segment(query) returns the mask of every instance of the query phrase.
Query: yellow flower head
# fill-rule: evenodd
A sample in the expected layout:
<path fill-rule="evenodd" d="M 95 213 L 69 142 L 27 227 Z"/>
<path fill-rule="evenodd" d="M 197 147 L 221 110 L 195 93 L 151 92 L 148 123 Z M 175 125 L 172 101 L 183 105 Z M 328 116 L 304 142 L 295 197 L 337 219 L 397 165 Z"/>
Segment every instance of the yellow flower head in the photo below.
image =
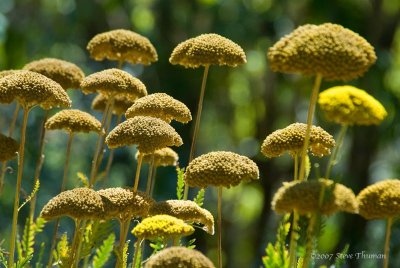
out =
<path fill-rule="evenodd" d="M 147 217 L 149 209 L 153 204 L 154 200 L 145 193 L 141 192 L 134 192 L 130 189 L 126 189 L 118 187 L 115 188 L 109 188 L 97 191 L 97 192 L 101 197 L 103 201 L 105 214 L 105 218 L 116 218 L 120 220 L 126 220 L 135 217 Z"/>
<path fill-rule="evenodd" d="M 80 85 L 82 89 L 85 94 L 94 93 L 98 92 L 109 97 L 117 95 L 125 95 L 130 99 L 134 99 L 142 97 L 148 94 L 145 85 L 138 79 L 126 72 L 118 69 L 113 68 L 94 73 L 84 78 Z"/>
<path fill-rule="evenodd" d="M 53 130 L 63 129 L 70 133 L 75 132 L 98 132 L 98 133 L 102 131 L 101 124 L 96 118 L 89 114 L 85 112 L 79 110 L 73 109 L 68 110 L 63 110 L 57 113 L 47 120 L 45 126 L 46 129 Z"/>
<path fill-rule="evenodd" d="M 134 99 L 131 99 L 124 95 L 116 95 L 118 96 L 114 96 L 113 113 L 119 116 L 121 116 L 125 114 L 126 110 L 130 107 L 131 107 L 134 102 Z M 102 94 L 98 94 L 94 99 L 92 103 L 92 109 L 105 112 L 103 111 L 105 110 L 109 97 L 107 96 Z"/>
<path fill-rule="evenodd" d="M 390 217 L 396 217 L 400 215 L 400 180 L 396 179 L 390 179 L 388 180 L 381 181 L 369 186 L 364 189 L 358 194 L 357 198 L 359 205 L 359 214 L 367 219 L 382 219 Z"/>
<path fill-rule="evenodd" d="M 134 103 L 125 113 L 126 118 L 131 118 L 138 115 L 150 116 L 159 118 L 169 123 L 170 123 L 172 119 L 182 123 L 186 123 L 192 120 L 192 117 L 190 111 L 187 106 L 183 103 L 164 93 L 154 93 L 138 99 Z"/>
<path fill-rule="evenodd" d="M 129 30 L 122 29 L 118 29 L 98 34 L 91 39 L 88 44 L 87 47 L 91 57 L 98 61 L 105 59 L 120 61 L 126 61 L 135 64 L 140 63 L 146 65 L 148 65 L 158 60 L 157 52 L 151 43 L 148 38 Z"/>
<path fill-rule="evenodd" d="M 194 232 L 194 228 L 190 225 L 186 224 L 184 221 L 168 215 L 157 215 L 150 217 L 146 218 L 133 229 L 132 232 L 138 239 L 156 239 L 157 237 L 161 237 L 165 239 L 172 239 L 190 235 Z"/>
<path fill-rule="evenodd" d="M 61 85 L 65 90 L 73 88 L 75 89 L 79 88 L 81 80 L 85 77 L 83 71 L 76 65 L 70 62 L 58 59 L 52 58 L 46 58 L 39 60 L 30 62 L 23 67 L 23 69 L 39 73 L 55 81 Z"/>
<path fill-rule="evenodd" d="M 288 73 L 298 73 L 306 75 L 311 75 L 320 74 L 327 80 L 340 80 L 345 81 L 354 79 L 363 75 L 376 60 L 374 49 L 365 39 L 356 33 L 337 24 L 326 23 L 319 25 L 313 25 L 309 24 L 299 27 L 289 34 L 280 39 L 274 46 L 269 49 L 268 54 L 269 63 L 273 71 Z"/>
<path fill-rule="evenodd" d="M 322 110 L 327 120 L 344 125 L 378 125 L 384 120 L 387 115 L 387 112 L 380 102 L 363 90 L 357 88 L 352 86 L 347 85 L 345 86 L 338 86 L 330 88 L 320 93 L 318 101 L 320 109 Z"/>
<path fill-rule="evenodd" d="M 168 147 L 167 147 L 157 150 L 152 153 L 148 154 L 144 154 L 143 158 L 143 162 L 147 163 L 151 163 L 153 155 L 154 157 L 154 166 L 158 167 L 159 166 L 176 166 L 179 159 L 178 155 L 175 151 Z M 137 152 L 135 156 L 137 160 L 139 153 L 140 152 Z"/>
<path fill-rule="evenodd" d="M 65 191 L 52 198 L 44 207 L 39 215 L 43 218 L 49 220 L 63 216 L 68 216 L 74 219 L 99 219 L 103 218 L 104 212 L 104 207 L 103 202 L 101 196 L 97 192 L 92 189 L 86 188 L 77 188 Z"/>
<path fill-rule="evenodd" d="M 293 181 L 288 183 L 284 183 L 282 187 L 278 189 L 273 198 L 272 203 L 272 209 L 278 213 L 289 213 L 296 210 L 299 214 L 303 214 L 319 212 L 325 215 L 329 215 L 339 211 L 343 211 L 351 213 L 357 213 L 358 207 L 356 198 L 352 190 L 343 185 L 327 179 L 318 179 L 320 180 L 304 181 Z M 325 189 L 323 202 L 321 207 L 319 204 L 319 200 L 322 187 Z"/>
<path fill-rule="evenodd" d="M 286 152 L 292 155 L 300 154 L 304 145 L 304 141 L 307 125 L 302 123 L 294 123 L 285 128 L 277 130 L 266 137 L 261 147 L 261 152 L 267 157 L 271 158 L 280 156 Z M 309 150 L 314 155 L 321 157 L 330 154 L 330 149 L 335 146 L 335 141 L 332 136 L 320 127 L 312 126 L 311 131 L 309 145 Z"/>
<path fill-rule="evenodd" d="M 5 71 L 0 71 L 0 79 L 10 75 L 15 74 L 21 71 L 22 70 L 3 70 Z"/>
<path fill-rule="evenodd" d="M 168 201 L 157 202 L 150 208 L 149 215 L 156 215 L 163 214 L 170 215 L 189 223 L 195 222 L 204 225 L 204 230 L 208 233 L 212 235 L 214 234 L 214 219 L 211 213 L 207 210 L 202 208 L 194 202 L 189 200 L 166 200 Z"/>
<path fill-rule="evenodd" d="M 221 186 L 228 188 L 238 185 L 241 181 L 245 182 L 258 179 L 259 177 L 259 171 L 257 165 L 250 158 L 231 152 L 217 151 L 206 154 L 200 156 L 191 161 L 186 169 L 184 177 L 185 183 L 192 187 L 197 187 L 204 188 L 208 186 L 214 186 L 218 187 Z"/>
<path fill-rule="evenodd" d="M 168 124 L 161 119 L 145 116 L 138 116 L 129 119 L 115 127 L 108 135 L 105 141 L 109 148 L 114 148 L 129 145 L 137 144 L 137 147 L 140 152 L 145 154 L 154 152 L 155 150 L 170 146 L 179 146 L 184 143 L 178 133 Z"/>
<path fill-rule="evenodd" d="M 37 105 L 41 106 L 43 109 L 47 110 L 56 107 L 60 107 L 67 108 L 71 106 L 71 101 L 63 88 L 58 83 L 38 73 L 27 71 L 19 71 L 14 74 L 12 74 L 0 79 L 0 103 L 10 103 L 16 100 L 25 108 L 29 109 Z"/>
<path fill-rule="evenodd" d="M 235 67 L 246 62 L 246 56 L 243 50 L 239 45 L 228 39 L 217 34 L 203 34 L 201 35 L 187 40 L 177 45 L 174 49 L 169 59 L 170 63 L 181 65 L 185 67 L 196 68 L 200 66 L 217 65 L 225 65 Z"/>
<path fill-rule="evenodd" d="M 15 157 L 19 149 L 19 145 L 17 141 L 10 137 L 8 137 L 0 133 L 0 162 L 4 162 L 9 160 Z"/>
<path fill-rule="evenodd" d="M 144 268 L 198 268 L 215 268 L 214 264 L 205 256 L 201 252 L 194 249 L 190 249 L 185 247 L 169 247 L 159 252 L 151 257 L 145 264 Z"/>

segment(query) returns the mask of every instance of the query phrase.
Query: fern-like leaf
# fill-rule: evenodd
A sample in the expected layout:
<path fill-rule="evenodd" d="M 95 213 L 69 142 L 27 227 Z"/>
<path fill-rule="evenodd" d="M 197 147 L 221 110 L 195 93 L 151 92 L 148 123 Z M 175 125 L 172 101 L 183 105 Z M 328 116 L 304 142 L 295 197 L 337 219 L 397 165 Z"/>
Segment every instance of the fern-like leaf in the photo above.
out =
<path fill-rule="evenodd" d="M 178 200 L 182 200 L 183 198 L 185 184 L 184 181 L 184 172 L 185 170 L 186 169 L 177 167 L 176 169 L 177 173 L 177 186 L 176 190 L 177 198 Z"/>
<path fill-rule="evenodd" d="M 205 189 L 203 188 L 204 189 L 200 189 L 197 195 L 194 199 L 193 201 L 198 205 L 201 207 L 203 206 L 204 201 Z"/>
<path fill-rule="evenodd" d="M 112 252 L 115 240 L 115 236 L 114 233 L 111 233 L 106 240 L 104 240 L 102 245 L 96 250 L 96 254 L 93 259 L 93 268 L 99 268 L 103 267 L 108 260 Z"/>
<path fill-rule="evenodd" d="M 39 179 L 37 180 L 36 181 L 34 187 L 31 193 L 26 199 L 20 206 L 18 209 L 19 212 L 21 208 L 25 206 L 28 202 L 30 202 L 33 197 L 35 196 L 38 191 L 40 187 L 40 183 Z"/>
<path fill-rule="evenodd" d="M 338 258 L 340 257 L 336 258 L 334 266 L 335 268 L 339 268 L 342 267 L 342 266 L 345 262 L 346 258 L 344 258 L 348 252 L 349 248 L 349 244 L 346 244 L 342 251 L 340 252 L 340 256 L 344 256 L 340 258 Z"/>
<path fill-rule="evenodd" d="M 84 187 L 89 187 L 89 180 L 87 176 L 83 173 L 81 172 L 77 172 L 77 176 L 80 182 L 82 183 Z"/>
<path fill-rule="evenodd" d="M 43 254 L 44 256 L 45 244 L 43 241 L 40 246 L 39 252 L 37 260 L 35 264 L 35 268 L 41 268 L 45 266 L 42 264 Z"/>
<path fill-rule="evenodd" d="M 56 249 L 53 253 L 55 264 L 52 266 L 56 265 L 57 267 L 64 268 L 70 268 L 72 264 L 71 262 L 70 264 L 71 259 L 70 257 L 71 249 L 68 243 L 68 239 L 66 234 L 63 234 L 60 240 L 57 244 Z"/>
<path fill-rule="evenodd" d="M 81 252 L 80 255 L 83 258 L 90 255 L 92 251 L 99 248 L 112 232 L 113 226 L 112 221 L 102 221 L 96 220 L 98 221 L 92 221 L 87 223 L 84 233 Z"/>

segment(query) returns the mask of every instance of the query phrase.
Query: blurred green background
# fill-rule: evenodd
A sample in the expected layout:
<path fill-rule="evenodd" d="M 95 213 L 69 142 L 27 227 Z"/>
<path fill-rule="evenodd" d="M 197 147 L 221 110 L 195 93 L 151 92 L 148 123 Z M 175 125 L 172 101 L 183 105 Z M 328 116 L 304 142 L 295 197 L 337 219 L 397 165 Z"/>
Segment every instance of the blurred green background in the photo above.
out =
<path fill-rule="evenodd" d="M 180 42 L 203 33 L 218 33 L 241 45 L 247 56 L 247 64 L 236 68 L 211 67 L 207 87 L 197 151 L 197 155 L 215 150 L 227 150 L 250 156 L 260 167 L 260 181 L 224 190 L 223 215 L 223 243 L 225 267 L 259 267 L 266 243 L 275 241 L 276 228 L 280 218 L 270 208 L 271 197 L 281 183 L 292 179 L 292 162 L 288 156 L 270 160 L 263 157 L 258 150 L 267 135 L 296 121 L 305 123 L 312 78 L 270 72 L 265 52 L 281 37 L 302 24 L 338 23 L 362 35 L 375 47 L 378 59 L 365 76 L 349 83 L 367 91 L 384 104 L 390 116 L 379 127 L 352 127 L 346 138 L 339 164 L 334 168 L 333 177 L 353 189 L 356 194 L 367 185 L 383 179 L 400 177 L 400 117 L 398 113 L 400 90 L 400 0 L 341 0 L 331 1 L 309 0 L 194 0 L 190 1 L 178 0 L 0 0 L 0 70 L 20 68 L 28 62 L 45 57 L 54 57 L 70 61 L 80 66 L 86 75 L 117 65 L 110 61 L 96 62 L 89 57 L 85 48 L 87 43 L 95 34 L 118 28 L 130 29 L 148 37 L 157 49 L 159 61 L 147 67 L 125 64 L 124 68 L 142 80 L 150 93 L 165 92 L 184 102 L 195 115 L 202 74 L 201 69 L 187 69 L 169 64 L 168 58 L 174 47 Z M 383 253 L 384 221 L 366 221 L 358 215 L 338 214 L 327 220 L 324 235 L 319 239 L 318 249 L 322 252 L 339 253 L 346 243 L 350 244 L 349 252 Z M 53 130 L 46 135 L 45 160 L 38 197 L 38 211 L 60 188 L 67 135 Z M 31 192 L 41 122 L 44 112 L 36 107 L 30 114 L 23 186 L 25 193 Z M 80 184 L 75 172 L 88 173 L 96 139 L 94 134 L 77 136 L 72 149 L 74 155 L 70 169 L 69 189 Z M 135 148 L 117 149 L 109 186 L 133 185 Z M 15 186 L 15 173 L 6 176 L 5 189 L 0 197 L 0 240 L 4 249 L 8 246 Z M 155 196 L 157 200 L 175 198 L 176 176 L 174 168 L 159 168 Z M 192 124 L 184 125 L 172 123 L 184 140 L 184 145 L 176 149 L 180 156 L 180 167 L 187 166 Z M 216 238 L 196 230 L 197 247 L 216 262 Z M 390 267 L 400 267 L 400 225 L 397 221 L 393 226 Z M 85 96 L 78 91 L 69 91 L 74 107 L 100 115 L 89 109 L 94 95 Z M 14 105 L 0 106 L 0 130 L 6 134 Z M 346 267 L 376 267 L 381 264 L 374 260 L 354 260 L 347 262 Z M 320 125 L 333 135 L 337 136 L 338 126 L 325 122 L 317 111 L 315 124 Z M 216 191 L 207 189 L 205 207 L 215 213 L 216 209 Z M 49 225 L 44 234 L 39 235 L 38 241 L 48 241 L 53 227 Z M 21 210 L 19 221 L 22 225 L 30 209 L 28 205 Z M 66 219 L 61 231 L 71 232 L 73 223 Z M 327 159 L 311 158 L 324 170 Z M 322 82 L 322 89 L 342 83 Z M 147 172 L 146 167 L 141 170 L 144 178 Z M 15 168 L 15 160 L 9 165 Z"/>

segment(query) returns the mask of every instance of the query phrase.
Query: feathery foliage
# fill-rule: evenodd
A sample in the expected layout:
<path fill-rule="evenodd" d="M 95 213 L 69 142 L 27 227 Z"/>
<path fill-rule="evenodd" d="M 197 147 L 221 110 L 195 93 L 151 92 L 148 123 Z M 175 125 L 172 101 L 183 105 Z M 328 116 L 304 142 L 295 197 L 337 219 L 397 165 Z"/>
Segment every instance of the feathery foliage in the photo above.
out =
<path fill-rule="evenodd" d="M 183 198 L 184 189 L 185 185 L 184 180 L 184 174 L 185 168 L 181 168 L 177 167 L 176 169 L 177 173 L 177 186 L 176 190 L 177 198 L 178 200 L 182 200 Z"/>
<path fill-rule="evenodd" d="M 97 249 L 96 250 L 96 254 L 93 259 L 93 268 L 100 268 L 104 266 L 108 260 L 111 254 L 115 240 L 115 235 L 116 234 L 112 233 L 108 236 L 108 238 L 104 240 L 102 245 Z"/>

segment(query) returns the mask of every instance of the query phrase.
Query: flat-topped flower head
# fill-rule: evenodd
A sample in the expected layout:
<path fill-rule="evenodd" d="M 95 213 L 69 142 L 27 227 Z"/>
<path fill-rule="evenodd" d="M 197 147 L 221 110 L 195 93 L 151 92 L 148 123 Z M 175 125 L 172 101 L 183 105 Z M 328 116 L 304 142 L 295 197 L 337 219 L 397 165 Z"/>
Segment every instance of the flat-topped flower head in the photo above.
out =
<path fill-rule="evenodd" d="M 126 118 L 131 118 L 140 115 L 155 117 L 159 118 L 169 123 L 173 120 L 175 120 L 182 123 L 186 123 L 192 120 L 192 117 L 190 111 L 187 106 L 183 103 L 164 93 L 154 93 L 138 99 L 134 103 L 125 113 Z"/>
<path fill-rule="evenodd" d="M 157 202 L 150 208 L 149 215 L 156 215 L 163 214 L 170 215 L 189 223 L 199 223 L 204 225 L 204 230 L 208 233 L 212 235 L 214 234 L 214 218 L 211 213 L 207 210 L 202 208 L 194 202 L 189 200 L 166 200 L 168 201 Z"/>
<path fill-rule="evenodd" d="M 392 217 L 398 217 L 400 214 L 400 179 L 390 179 L 388 180 L 384 180 L 371 185 L 362 190 L 358 195 L 357 198 L 359 205 L 359 214 L 367 219 L 382 219 Z"/>
<path fill-rule="evenodd" d="M 17 141 L 10 137 L 8 137 L 0 133 L 0 162 L 4 162 L 9 160 L 15 157 L 16 156 L 19 149 L 19 145 Z"/>
<path fill-rule="evenodd" d="M 54 58 L 45 58 L 39 60 L 33 61 L 25 65 L 23 69 L 39 73 L 55 81 L 61 85 L 65 90 L 70 89 L 78 89 L 82 80 L 85 76 L 82 70 L 76 65 L 70 62 Z"/>
<path fill-rule="evenodd" d="M 9 75 L 0 80 L 0 103 L 10 103 L 16 100 L 25 108 L 29 109 L 37 105 L 41 106 L 43 109 L 47 110 L 56 107 L 60 107 L 67 108 L 71 106 L 71 101 L 63 88 L 57 83 L 41 74 L 29 71 L 19 71 L 14 74 Z"/>
<path fill-rule="evenodd" d="M 41 212 L 40 216 L 45 219 L 49 220 L 63 216 L 68 216 L 74 219 L 101 219 L 104 213 L 104 209 L 103 202 L 101 196 L 97 192 L 92 189 L 86 188 L 76 188 L 74 189 L 65 191 L 52 198 L 44 207 Z"/>
<path fill-rule="evenodd" d="M 101 124 L 96 118 L 89 114 L 85 112 L 79 110 L 73 109 L 68 110 L 63 110 L 57 113 L 50 118 L 46 121 L 45 128 L 49 130 L 58 130 L 63 129 L 69 133 L 76 132 L 102 132 Z"/>
<path fill-rule="evenodd" d="M 104 60 L 105 59 L 119 61 L 126 61 L 136 65 L 138 63 L 148 65 L 158 60 L 157 52 L 151 43 L 148 38 L 129 30 L 121 29 L 117 29 L 95 35 L 89 42 L 86 49 L 89 51 L 91 57 L 98 61 Z"/>
<path fill-rule="evenodd" d="M 323 112 L 327 120 L 344 125 L 378 125 L 386 118 L 387 114 L 386 110 L 380 102 L 366 92 L 353 86 L 346 85 L 344 86 L 335 86 L 324 91 L 319 94 L 318 103 L 320 108 Z"/>
<path fill-rule="evenodd" d="M 339 211 L 343 211 L 351 213 L 358 213 L 358 207 L 356 198 L 352 190 L 343 185 L 327 179 L 318 179 L 320 180 L 302 181 L 294 181 L 287 183 L 285 182 L 282 187 L 278 189 L 273 198 L 272 203 L 272 209 L 278 213 L 291 213 L 292 211 L 296 211 L 300 214 L 314 213 L 319 212 L 325 215 L 329 215 Z M 321 207 L 319 203 L 320 195 L 323 187 L 325 188 L 324 197 Z"/>
<path fill-rule="evenodd" d="M 211 34 L 204 34 L 187 40 L 177 45 L 174 49 L 169 59 L 170 63 L 175 65 L 178 64 L 184 66 L 184 67 L 195 68 L 202 66 L 217 65 L 225 65 L 233 67 L 246 63 L 246 56 L 243 50 L 239 45 L 228 39 L 217 34 L 209 33 Z"/>
<path fill-rule="evenodd" d="M 128 119 L 114 128 L 108 135 L 105 141 L 109 148 L 114 148 L 129 145 L 137 144 L 137 147 L 140 152 L 145 154 L 154 152 L 156 150 L 169 146 L 179 146 L 183 144 L 182 140 L 178 133 L 171 126 L 161 119 L 145 116 L 136 116 L 136 117 Z"/>
<path fill-rule="evenodd" d="M 82 80 L 81 85 L 82 90 L 85 94 L 94 93 L 100 93 L 109 97 L 117 95 L 125 95 L 130 99 L 134 99 L 142 97 L 147 95 L 147 91 L 145 85 L 138 79 L 134 77 L 127 72 L 114 68 L 109 69 L 94 73 L 86 77 Z"/>
<path fill-rule="evenodd" d="M 202 155 L 192 160 L 189 164 L 185 172 L 184 179 L 186 184 L 192 187 L 206 188 L 207 186 L 224 187 L 229 188 L 237 185 L 242 181 L 246 182 L 258 179 L 259 177 L 259 171 L 257 166 L 254 161 L 245 156 L 240 155 L 232 152 L 218 151 Z"/>
<path fill-rule="evenodd" d="M 0 79 L 10 75 L 15 74 L 21 71 L 22 70 L 15 70 L 9 69 L 11 70 L 6 70 L 0 71 Z"/>
<path fill-rule="evenodd" d="M 162 166 L 176 166 L 178 162 L 179 158 L 178 154 L 175 151 L 168 147 L 160 149 L 159 149 L 149 154 L 144 154 L 143 156 L 143 160 L 141 160 L 145 163 L 151 163 L 152 159 L 153 155 L 154 157 L 154 165 L 155 167 Z M 139 151 L 135 156 L 137 159 L 139 155 Z"/>
<path fill-rule="evenodd" d="M 127 109 L 133 105 L 135 99 L 128 98 L 127 96 L 123 95 L 115 95 L 114 98 L 113 110 L 112 113 L 117 115 L 120 116 L 124 115 Z M 91 108 L 95 110 L 102 111 L 104 112 L 109 98 L 108 96 L 102 94 L 98 94 L 94 99 L 92 102 Z"/>
<path fill-rule="evenodd" d="M 362 37 L 356 33 L 337 24 L 326 23 L 319 25 L 314 25 L 308 24 L 299 27 L 289 34 L 280 39 L 268 52 L 268 58 L 271 69 L 274 71 L 286 73 L 298 73 L 306 75 L 313 75 L 320 74 L 327 80 L 338 80 L 347 81 L 362 76 L 377 59 L 373 47 Z"/>
<path fill-rule="evenodd" d="M 215 268 L 214 264 L 205 256 L 201 252 L 194 249 L 190 249 L 185 247 L 170 247 L 160 251 L 156 254 L 150 257 L 148 261 L 145 264 L 144 268 L 198 268 Z"/>
<path fill-rule="evenodd" d="M 307 125 L 302 123 L 294 123 L 285 128 L 277 130 L 266 137 L 261 147 L 261 152 L 267 157 L 271 158 L 280 156 L 286 152 L 292 155 L 301 154 L 303 147 Z M 321 157 L 330 154 L 330 149 L 335 146 L 335 141 L 332 136 L 320 127 L 312 126 L 311 130 L 308 150 L 314 155 Z"/>
<path fill-rule="evenodd" d="M 194 232 L 194 228 L 191 225 L 187 224 L 182 220 L 172 216 L 166 215 L 157 215 L 150 217 L 146 218 L 133 229 L 132 232 L 138 239 L 155 239 L 159 237 L 166 239 L 172 239 L 190 235 Z"/>

